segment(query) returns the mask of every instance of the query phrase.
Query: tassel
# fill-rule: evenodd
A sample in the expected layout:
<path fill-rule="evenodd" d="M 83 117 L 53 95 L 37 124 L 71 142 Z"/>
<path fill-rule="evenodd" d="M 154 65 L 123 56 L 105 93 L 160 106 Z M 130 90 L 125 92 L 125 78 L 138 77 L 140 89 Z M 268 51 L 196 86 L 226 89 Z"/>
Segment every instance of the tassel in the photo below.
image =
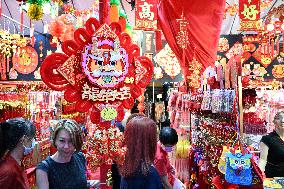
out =
<path fill-rule="evenodd" d="M 34 35 L 34 26 L 31 22 L 31 19 L 30 21 L 30 33 L 31 41 L 31 45 L 34 47 L 35 40 Z"/>
<path fill-rule="evenodd" d="M 162 51 L 162 42 L 161 35 L 161 31 L 155 31 L 155 36 L 156 46 L 156 50 L 157 54 L 161 49 Z"/>
<path fill-rule="evenodd" d="M 277 50 L 276 55 L 278 56 L 280 52 L 279 50 L 281 49 L 279 49 L 280 45 L 279 47 L 280 43 L 279 45 L 280 41 L 279 43 L 279 37 L 277 35 L 276 42 L 276 52 Z"/>
<path fill-rule="evenodd" d="M 274 56 L 274 39 L 272 37 L 271 42 L 271 55 L 273 59 Z"/>
<path fill-rule="evenodd" d="M 0 18 L 2 15 L 2 0 L 0 0 Z"/>

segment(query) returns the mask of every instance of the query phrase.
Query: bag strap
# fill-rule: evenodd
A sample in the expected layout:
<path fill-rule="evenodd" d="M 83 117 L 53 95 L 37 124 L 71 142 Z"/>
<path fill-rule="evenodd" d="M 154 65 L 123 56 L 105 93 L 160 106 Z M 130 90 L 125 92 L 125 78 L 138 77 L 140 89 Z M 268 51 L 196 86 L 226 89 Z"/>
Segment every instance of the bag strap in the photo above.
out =
<path fill-rule="evenodd" d="M 42 163 L 47 167 L 45 168 L 49 169 L 49 165 L 47 161 L 45 160 L 42 161 Z"/>

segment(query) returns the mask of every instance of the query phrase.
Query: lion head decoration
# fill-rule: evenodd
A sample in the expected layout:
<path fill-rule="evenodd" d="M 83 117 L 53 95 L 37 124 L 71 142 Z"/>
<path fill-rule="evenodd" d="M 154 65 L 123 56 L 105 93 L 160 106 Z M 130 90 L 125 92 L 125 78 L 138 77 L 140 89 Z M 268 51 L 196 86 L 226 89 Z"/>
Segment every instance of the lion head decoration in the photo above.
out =
<path fill-rule="evenodd" d="M 114 87 L 121 82 L 124 81 L 128 71 L 129 64 L 128 59 L 128 55 L 125 49 L 121 47 L 118 37 L 110 30 L 109 36 L 115 38 L 104 38 L 104 33 L 100 33 L 92 38 L 92 44 L 88 44 L 83 52 L 83 59 L 82 64 L 83 70 L 91 82 L 98 85 L 103 88 L 110 88 Z"/>
<path fill-rule="evenodd" d="M 91 122 L 102 125 L 110 125 L 110 122 L 115 120 L 120 121 L 124 118 L 124 108 L 129 109 L 133 107 L 135 99 L 139 97 L 151 80 L 153 73 L 153 63 L 147 57 L 141 56 L 139 47 L 133 43 L 129 35 L 122 32 L 119 23 L 104 24 L 100 24 L 98 20 L 94 18 L 89 18 L 85 24 L 85 28 L 78 28 L 74 33 L 74 40 L 67 40 L 63 42 L 62 47 L 63 53 L 54 53 L 46 57 L 41 67 L 40 73 L 43 81 L 53 90 L 64 91 L 64 99 L 71 103 L 74 103 L 78 112 L 90 112 Z"/>

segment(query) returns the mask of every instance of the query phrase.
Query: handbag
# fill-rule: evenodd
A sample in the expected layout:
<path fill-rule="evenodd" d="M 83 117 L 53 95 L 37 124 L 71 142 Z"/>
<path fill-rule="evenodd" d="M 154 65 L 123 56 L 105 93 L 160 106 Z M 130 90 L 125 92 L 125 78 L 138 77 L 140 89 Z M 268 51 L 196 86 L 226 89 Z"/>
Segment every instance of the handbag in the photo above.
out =
<path fill-rule="evenodd" d="M 226 157 L 226 165 L 225 180 L 230 183 L 232 184 L 245 185 L 251 185 L 252 183 L 252 177 L 251 164 L 251 160 L 252 154 L 247 154 L 249 153 L 242 154 L 241 151 L 237 150 L 236 150 L 234 154 L 231 150 L 231 152 L 227 152 Z"/>

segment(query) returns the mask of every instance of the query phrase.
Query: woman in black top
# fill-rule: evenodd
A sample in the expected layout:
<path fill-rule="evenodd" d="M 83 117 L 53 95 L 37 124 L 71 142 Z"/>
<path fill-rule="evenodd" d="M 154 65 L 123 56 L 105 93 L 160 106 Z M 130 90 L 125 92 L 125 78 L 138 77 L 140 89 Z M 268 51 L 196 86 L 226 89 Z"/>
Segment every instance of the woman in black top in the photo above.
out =
<path fill-rule="evenodd" d="M 284 112 L 282 111 L 277 113 L 274 118 L 275 130 L 267 135 L 262 137 L 260 145 L 260 153 L 261 151 L 259 165 L 260 169 L 264 172 L 266 177 L 268 178 L 277 177 L 284 177 Z"/>

